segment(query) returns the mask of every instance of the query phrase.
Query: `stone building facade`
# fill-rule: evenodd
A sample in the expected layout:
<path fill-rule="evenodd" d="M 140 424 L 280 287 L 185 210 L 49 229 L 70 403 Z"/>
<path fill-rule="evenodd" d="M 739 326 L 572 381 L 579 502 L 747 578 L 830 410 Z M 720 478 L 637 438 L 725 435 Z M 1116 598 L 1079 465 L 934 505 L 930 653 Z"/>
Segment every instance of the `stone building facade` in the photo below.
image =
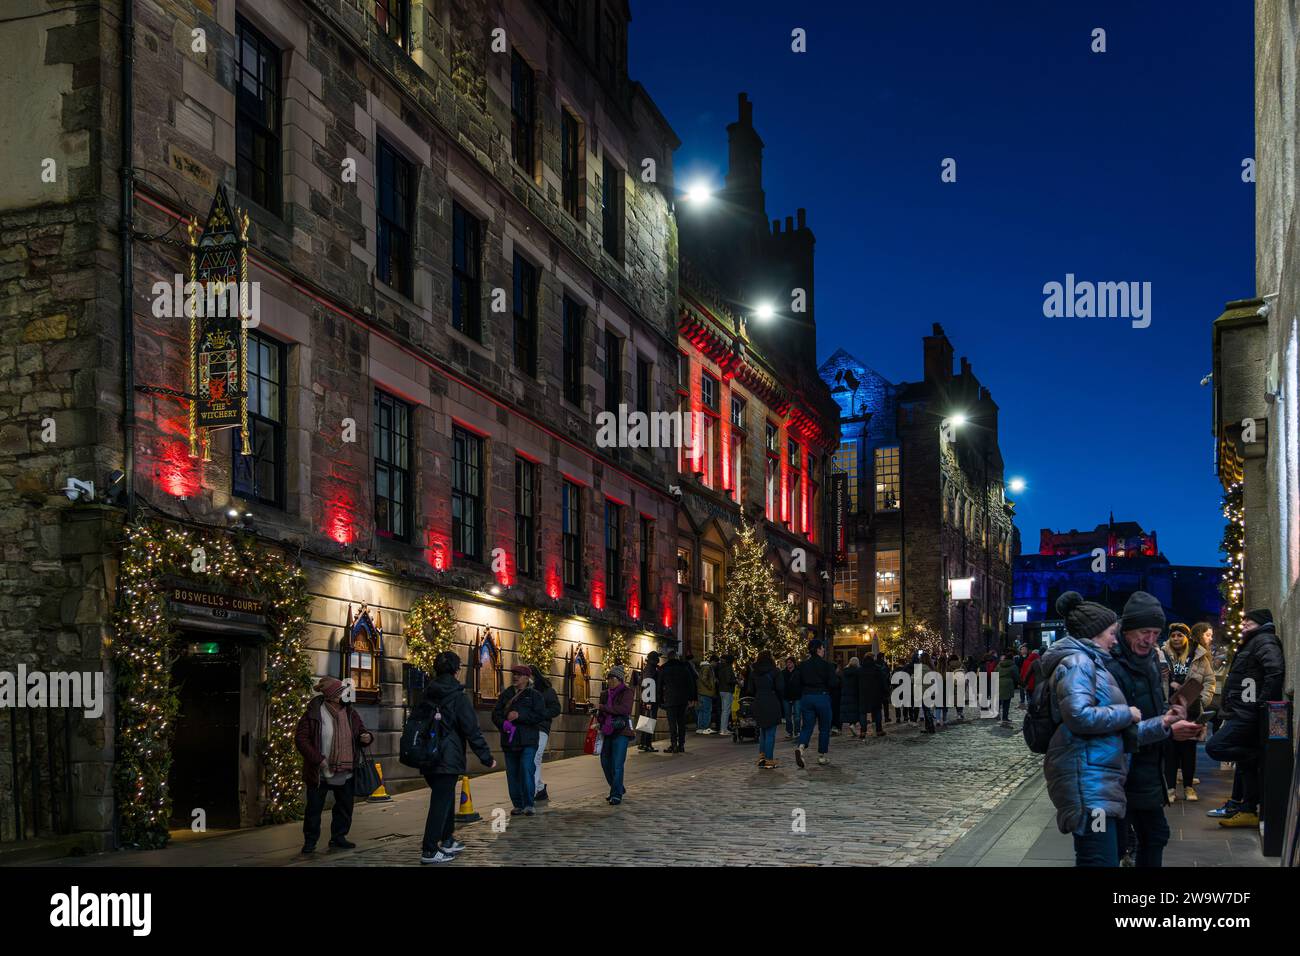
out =
<path fill-rule="evenodd" d="M 692 418 L 697 455 L 686 449 L 678 457 L 680 504 L 677 527 L 678 632 L 684 647 L 699 657 L 712 652 L 722 627 L 722 608 L 733 547 L 741 520 L 758 521 L 773 569 L 807 636 L 824 636 L 830 573 L 824 555 L 826 504 L 824 477 L 835 434 L 835 406 L 815 371 L 816 327 L 813 306 L 813 236 L 804 210 L 769 227 L 762 189 L 762 142 L 753 125 L 753 104 L 741 93 L 737 119 L 727 127 L 730 157 L 725 186 L 701 207 L 679 206 L 683 250 L 677 307 L 679 343 L 677 409 Z M 771 315 L 758 316 L 762 304 L 771 306 Z"/>
<path fill-rule="evenodd" d="M 830 472 L 846 476 L 848 506 L 835 563 L 833 616 L 835 653 L 842 658 L 879 648 L 884 630 L 924 623 L 963 656 L 999 646 L 1005 640 L 1012 585 L 1011 562 L 1020 550 L 1013 503 L 1006 495 L 998 436 L 998 408 L 964 357 L 954 374 L 952 346 L 941 326 L 923 339 L 923 379 L 908 383 L 892 383 L 843 349 L 837 350 L 819 369 L 840 409 L 840 436 Z M 954 598 L 950 581 L 973 578 L 969 598 Z"/>
<path fill-rule="evenodd" d="M 673 131 L 626 69 L 628 10 L 622 0 L 586 4 L 339 0 L 164 0 L 134 4 L 131 164 L 134 172 L 130 379 L 124 387 L 118 185 L 121 134 L 118 17 L 80 8 L 30 21 L 5 44 L 29 61 L 45 105 L 19 147 L 34 175 L 0 185 L 3 422 L 0 426 L 0 507 L 8 531 L 0 603 L 5 616 L 2 664 L 107 669 L 127 484 L 138 519 L 244 535 L 305 569 L 312 598 L 308 644 L 315 675 L 354 676 L 368 691 L 358 702 L 391 785 L 413 777 L 394 760 L 396 738 L 413 690 L 401 628 L 414 601 L 431 592 L 452 598 L 463 660 L 492 636 L 501 668 L 514 664 L 523 608 L 549 609 L 563 618 L 550 674 L 572 711 L 599 692 L 611 629 L 630 634 L 633 660 L 673 636 L 676 615 L 674 457 L 668 450 L 600 448 L 595 417 L 612 395 L 672 407 L 677 373 L 677 235 L 671 207 Z M 243 454 L 238 429 L 214 432 L 206 457 L 191 456 L 187 424 L 188 328 L 183 315 L 166 316 L 165 290 L 187 272 L 187 223 L 203 223 L 218 188 L 248 217 L 249 277 L 259 294 L 248 350 L 250 455 Z M 238 699 L 218 735 L 174 756 L 175 775 L 216 755 L 233 769 L 209 799 L 234 826 L 260 820 L 263 650 L 257 619 L 214 618 L 203 606 L 240 596 L 221 593 L 173 602 L 177 664 L 194 685 Z M 77 831 L 112 844 L 113 701 L 102 718 L 0 738 L 33 772 L 58 748 L 46 786 L 68 803 L 20 795 L 2 810 L 4 839 Z M 586 718 L 557 720 L 553 750 L 576 752 Z M 56 492 L 70 475 L 96 483 L 97 495 L 74 502 Z M 356 643 L 346 625 L 364 612 L 384 633 Z M 45 153 L 59 160 L 58 182 L 46 188 L 35 175 Z M 195 653 L 227 663 L 225 679 L 195 666 Z M 588 662 L 583 692 L 574 691 L 573 658 Z M 180 721 L 202 702 L 182 690 Z M 57 441 L 40 441 L 46 419 L 57 425 Z"/>

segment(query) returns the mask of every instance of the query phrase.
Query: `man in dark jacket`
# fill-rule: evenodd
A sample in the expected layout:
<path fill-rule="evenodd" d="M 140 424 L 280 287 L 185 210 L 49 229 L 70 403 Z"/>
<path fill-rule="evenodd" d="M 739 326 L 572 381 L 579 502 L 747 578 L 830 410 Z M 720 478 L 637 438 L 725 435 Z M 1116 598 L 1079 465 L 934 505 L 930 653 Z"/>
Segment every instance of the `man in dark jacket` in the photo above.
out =
<path fill-rule="evenodd" d="M 547 748 L 552 719 L 560 715 L 562 709 L 556 691 L 551 683 L 536 666 L 531 666 L 534 686 L 542 695 L 546 717 L 539 726 L 539 738 L 534 767 L 535 789 L 535 800 L 539 802 L 550 799 L 542 776 L 542 769 L 545 752 Z"/>
<path fill-rule="evenodd" d="M 734 656 L 724 653 L 715 671 L 720 703 L 719 726 L 719 734 L 725 736 L 730 732 L 730 720 L 732 703 L 737 683 L 736 673 L 734 667 Z"/>
<path fill-rule="evenodd" d="M 303 776 L 306 789 L 306 804 L 303 828 L 304 838 L 303 854 L 313 853 L 320 835 L 321 816 L 327 796 L 332 792 L 335 800 L 332 812 L 330 847 L 349 850 L 356 845 L 347 840 L 353 814 L 353 769 L 362 756 L 362 746 L 369 746 L 373 739 L 358 713 L 343 698 L 344 684 L 340 679 L 326 676 L 313 687 L 322 695 L 311 700 L 295 728 L 295 745 L 303 759 Z"/>
<path fill-rule="evenodd" d="M 1155 652 L 1156 643 L 1166 623 L 1163 609 L 1156 597 L 1138 590 L 1127 602 L 1120 621 L 1122 636 L 1113 649 L 1107 666 L 1129 705 L 1139 708 L 1143 721 L 1166 714 L 1165 684 L 1161 677 Z M 1131 755 L 1125 787 L 1127 812 L 1121 823 L 1121 853 L 1125 850 L 1123 836 L 1131 832 L 1135 840 L 1134 863 L 1140 867 L 1159 867 L 1170 833 L 1164 810 L 1166 799 L 1163 764 L 1166 748 L 1163 739 L 1137 748 L 1135 741 L 1126 740 L 1126 749 Z"/>
<path fill-rule="evenodd" d="M 825 645 L 820 639 L 814 639 L 809 642 L 809 656 L 796 668 L 797 679 L 801 692 L 800 702 L 802 727 L 795 753 L 796 763 L 802 770 L 805 766 L 803 750 L 810 743 L 814 719 L 818 729 L 818 764 L 823 765 L 829 763 L 828 753 L 830 741 L 831 719 L 831 695 L 838 682 L 835 666 L 825 659 Z"/>
<path fill-rule="evenodd" d="M 800 690 L 797 679 L 797 663 L 794 657 L 787 657 L 782 675 L 783 681 L 783 705 L 787 740 L 793 739 L 800 729 L 800 712 L 799 708 Z"/>
<path fill-rule="evenodd" d="M 662 701 L 668 717 L 670 742 L 667 753 L 684 753 L 684 748 L 687 708 L 695 693 L 695 676 L 688 664 L 678 658 L 676 650 L 670 649 L 665 654 L 665 662 L 660 671 L 660 683 L 662 690 Z"/>
<path fill-rule="evenodd" d="M 863 738 L 866 736 L 866 724 L 869 717 L 874 722 L 875 736 L 884 736 L 883 723 L 883 710 L 890 683 L 888 671 L 883 653 L 873 658 L 868 654 L 863 660 L 860 679 L 860 695 L 862 706 Z"/>
<path fill-rule="evenodd" d="M 465 844 L 454 839 L 455 793 L 457 779 L 467 771 L 465 751 L 467 743 L 471 746 L 480 762 L 490 770 L 498 766 L 480 729 L 477 716 L 457 677 L 462 663 L 455 652 L 445 650 L 436 657 L 434 667 L 435 679 L 426 687 L 421 701 L 412 713 L 412 717 L 428 722 L 438 738 L 438 749 L 433 764 L 419 768 L 431 790 L 420 863 L 433 864 L 449 862 L 465 849 Z"/>
<path fill-rule="evenodd" d="M 1232 799 L 1222 807 L 1208 814 L 1219 818 L 1219 825 L 1227 827 L 1257 827 L 1260 789 L 1259 765 L 1261 754 L 1260 727 L 1268 701 L 1282 699 L 1285 669 L 1283 648 L 1276 634 L 1271 611 L 1263 608 L 1248 611 L 1242 623 L 1242 642 L 1235 654 L 1221 695 L 1223 724 L 1206 745 L 1206 753 L 1212 760 L 1236 762 Z"/>
<path fill-rule="evenodd" d="M 508 789 L 513 805 L 512 814 L 534 815 L 535 787 L 533 777 L 540 726 L 547 718 L 544 701 L 540 692 L 532 686 L 532 673 L 528 665 L 518 664 L 511 668 L 512 683 L 503 690 L 492 712 L 492 721 L 501 731 L 501 748 L 505 755 Z"/>

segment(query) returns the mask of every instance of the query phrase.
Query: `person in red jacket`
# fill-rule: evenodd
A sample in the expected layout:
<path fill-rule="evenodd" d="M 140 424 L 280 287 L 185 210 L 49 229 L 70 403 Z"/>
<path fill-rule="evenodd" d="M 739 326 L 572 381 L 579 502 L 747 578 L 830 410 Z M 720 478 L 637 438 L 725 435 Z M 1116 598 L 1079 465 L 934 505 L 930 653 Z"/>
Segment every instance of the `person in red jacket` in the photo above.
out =
<path fill-rule="evenodd" d="M 1039 652 L 1035 647 L 1025 658 L 1021 666 L 1020 675 L 1020 685 L 1023 690 L 1023 694 L 1020 704 L 1021 709 L 1025 707 L 1025 697 L 1031 698 L 1035 687 L 1036 671 L 1036 665 L 1040 657 Z"/>
<path fill-rule="evenodd" d="M 306 789 L 306 807 L 303 826 L 304 841 L 303 854 L 313 853 L 320 835 L 321 817 L 327 795 L 332 792 L 336 801 L 332 811 L 330 847 L 348 850 L 356 846 L 346 839 L 352 821 L 353 805 L 352 777 L 354 768 L 361 758 L 361 747 L 370 745 L 373 738 L 352 706 L 342 701 L 344 683 L 335 677 L 324 677 L 313 688 L 322 694 L 312 699 L 296 727 L 294 744 L 303 758 L 303 776 Z"/>

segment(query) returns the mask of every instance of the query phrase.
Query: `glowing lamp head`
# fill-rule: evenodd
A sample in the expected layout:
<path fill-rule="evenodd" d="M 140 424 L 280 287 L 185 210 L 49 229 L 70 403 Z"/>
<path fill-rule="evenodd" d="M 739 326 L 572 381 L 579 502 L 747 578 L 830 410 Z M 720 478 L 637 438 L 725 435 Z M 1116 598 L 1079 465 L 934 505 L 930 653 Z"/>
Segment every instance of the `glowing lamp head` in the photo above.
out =
<path fill-rule="evenodd" d="M 955 427 L 959 427 L 964 426 L 967 422 L 966 414 L 958 412 L 949 417 L 948 422 Z"/>
<path fill-rule="evenodd" d="M 1024 479 L 1019 477 L 1013 477 L 1010 481 L 1008 485 L 1010 491 L 1017 494 L 1022 493 L 1026 487 L 1026 483 Z"/>
<path fill-rule="evenodd" d="M 755 311 L 755 317 L 764 322 L 771 320 L 775 314 L 775 310 L 773 306 L 770 302 L 763 302 L 758 305 Z"/>
<path fill-rule="evenodd" d="M 687 198 L 692 204 L 699 205 L 703 205 L 709 202 L 712 196 L 712 192 L 708 185 L 701 181 L 690 184 L 687 193 Z"/>

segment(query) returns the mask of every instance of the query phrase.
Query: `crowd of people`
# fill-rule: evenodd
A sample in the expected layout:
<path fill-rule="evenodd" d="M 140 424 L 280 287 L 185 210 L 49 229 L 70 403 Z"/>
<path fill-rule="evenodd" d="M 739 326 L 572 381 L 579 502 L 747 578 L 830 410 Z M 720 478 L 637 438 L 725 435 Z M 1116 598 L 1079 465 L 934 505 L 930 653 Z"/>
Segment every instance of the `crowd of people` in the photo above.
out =
<path fill-rule="evenodd" d="M 639 751 L 653 754 L 660 711 L 667 717 L 667 754 L 685 754 L 688 725 L 693 719 L 697 735 L 753 733 L 760 771 L 777 768 L 776 739 L 782 724 L 798 768 L 805 769 L 815 734 L 818 765 L 829 764 L 832 737 L 884 737 L 887 725 L 918 724 L 931 735 L 965 719 L 968 707 L 993 704 L 953 694 L 973 674 L 995 679 L 998 721 L 1009 728 L 1012 702 L 1051 721 L 1043 771 L 1061 832 L 1073 835 L 1077 866 L 1160 866 L 1170 833 L 1164 807 L 1180 799 L 1197 802 L 1197 742 L 1206 738 L 1207 757 L 1235 765 L 1232 797 L 1207 813 L 1223 827 L 1256 827 L 1259 823 L 1261 724 L 1267 702 L 1281 696 L 1285 662 L 1269 610 L 1247 612 L 1240 645 L 1229 666 L 1209 624 L 1167 626 L 1159 600 L 1139 590 L 1118 613 L 1069 591 L 1056 602 L 1069 634 L 1042 652 L 1022 646 L 969 657 L 920 651 L 890 663 L 884 654 L 855 656 L 838 666 L 827 658 L 825 643 L 812 639 L 802 660 L 789 657 L 779 664 L 765 649 L 750 663 L 715 653 L 700 661 L 672 650 L 649 653 L 632 686 L 624 666 L 611 666 L 591 720 L 611 807 L 624 802 L 624 762 L 634 737 Z M 459 675 L 461 659 L 451 650 L 437 655 L 433 677 L 412 716 L 437 734 L 436 756 L 420 769 L 431 791 L 420 862 L 448 863 L 466 848 L 454 835 L 456 780 L 467 772 L 466 748 L 489 770 L 497 766 Z M 356 710 L 344 701 L 342 681 L 323 677 L 295 732 L 306 790 L 303 853 L 315 852 L 326 798 L 334 794 L 330 846 L 347 849 L 354 794 L 353 777 L 372 738 Z M 517 663 L 492 710 L 514 815 L 532 816 L 548 795 L 541 771 L 552 722 L 562 712 L 557 692 L 540 670 Z M 893 695 L 898 670 L 931 693 Z"/>
<path fill-rule="evenodd" d="M 1061 595 L 1056 610 L 1065 619 L 1069 636 L 1048 647 L 1036 669 L 1043 693 L 1033 701 L 1054 727 L 1045 757 L 1044 773 L 1060 831 L 1073 835 L 1076 865 L 1160 867 L 1171 834 L 1164 808 L 1178 799 L 1177 782 L 1181 773 L 1183 801 L 1197 802 L 1197 744 L 1204 738 L 1207 757 L 1235 765 L 1232 798 L 1207 814 L 1224 827 L 1259 827 L 1261 728 L 1269 701 L 1281 698 L 1285 670 L 1282 650 L 1269 609 L 1250 610 L 1245 616 L 1240 644 L 1228 667 L 1215 652 L 1212 626 L 1167 625 L 1162 607 L 1154 596 L 1136 591 L 1119 614 L 1072 591 Z"/>

